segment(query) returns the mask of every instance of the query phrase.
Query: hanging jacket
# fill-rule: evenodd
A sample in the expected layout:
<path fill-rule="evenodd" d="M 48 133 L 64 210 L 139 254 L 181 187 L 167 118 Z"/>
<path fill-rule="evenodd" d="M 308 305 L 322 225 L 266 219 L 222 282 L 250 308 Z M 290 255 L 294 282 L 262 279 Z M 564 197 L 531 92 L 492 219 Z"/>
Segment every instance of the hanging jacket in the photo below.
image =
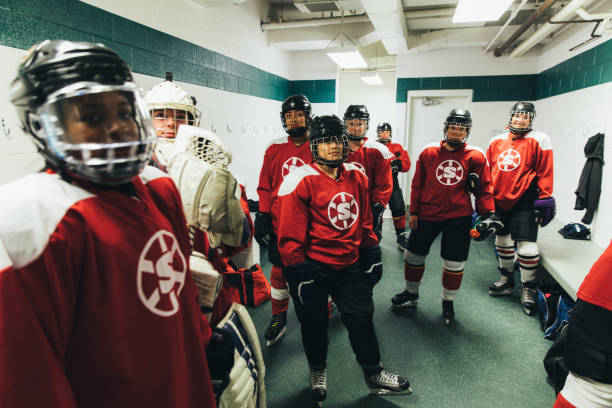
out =
<path fill-rule="evenodd" d="M 582 210 L 586 208 L 586 212 L 582 220 L 583 223 L 590 224 L 592 220 L 599 201 L 601 191 L 602 169 L 604 162 L 603 156 L 604 148 L 604 133 L 599 133 L 594 136 L 590 137 L 585 145 L 584 152 L 587 159 L 580 178 L 578 187 L 575 193 L 577 197 L 574 210 Z"/>

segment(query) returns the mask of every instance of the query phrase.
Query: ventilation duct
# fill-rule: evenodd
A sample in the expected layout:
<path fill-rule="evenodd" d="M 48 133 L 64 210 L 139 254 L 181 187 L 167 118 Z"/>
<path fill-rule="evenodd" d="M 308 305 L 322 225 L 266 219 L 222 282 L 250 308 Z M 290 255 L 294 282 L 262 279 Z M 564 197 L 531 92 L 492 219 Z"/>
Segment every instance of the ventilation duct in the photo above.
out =
<path fill-rule="evenodd" d="M 294 0 L 294 6 L 303 13 L 310 13 L 333 12 L 344 10 L 362 10 L 361 0 Z"/>

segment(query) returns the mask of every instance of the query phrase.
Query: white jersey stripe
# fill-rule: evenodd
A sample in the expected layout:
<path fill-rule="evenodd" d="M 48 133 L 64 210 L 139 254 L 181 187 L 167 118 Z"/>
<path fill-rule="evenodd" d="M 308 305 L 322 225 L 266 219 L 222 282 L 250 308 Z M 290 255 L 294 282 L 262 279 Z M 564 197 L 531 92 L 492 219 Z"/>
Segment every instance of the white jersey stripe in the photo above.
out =
<path fill-rule="evenodd" d="M 364 144 L 363 147 L 365 147 L 379 150 L 381 153 L 384 159 L 389 159 L 393 157 L 393 155 L 388 148 L 379 142 L 371 139 L 367 139 Z"/>
<path fill-rule="evenodd" d="M 295 169 L 286 176 L 283 181 L 278 191 L 278 197 L 284 196 L 292 193 L 302 180 L 308 176 L 315 176 L 319 174 L 311 165 L 305 165 Z"/>

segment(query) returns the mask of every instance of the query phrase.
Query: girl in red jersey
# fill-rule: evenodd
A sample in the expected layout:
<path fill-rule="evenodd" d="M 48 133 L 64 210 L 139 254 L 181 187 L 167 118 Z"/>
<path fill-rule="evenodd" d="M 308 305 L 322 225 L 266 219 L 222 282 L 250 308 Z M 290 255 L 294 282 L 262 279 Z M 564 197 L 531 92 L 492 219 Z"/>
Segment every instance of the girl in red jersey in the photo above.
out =
<path fill-rule="evenodd" d="M 408 380 L 383 369 L 373 322 L 372 288 L 381 279 L 382 267 L 380 248 L 372 229 L 372 218 L 369 206 L 366 177 L 357 167 L 344 163 L 348 154 L 348 142 L 341 120 L 334 115 L 314 118 L 309 130 L 309 139 L 314 161 L 295 170 L 286 177 L 278 191 L 280 213 L 278 230 L 279 251 L 284 265 L 283 269 L 301 326 L 303 345 L 310 368 L 311 392 L 313 399 L 320 402 L 326 398 L 327 388 L 326 368 L 328 339 L 328 315 L 327 302 L 329 294 L 336 303 L 358 361 L 362 367 L 367 385 L 374 394 L 398 394 L 411 392 Z"/>

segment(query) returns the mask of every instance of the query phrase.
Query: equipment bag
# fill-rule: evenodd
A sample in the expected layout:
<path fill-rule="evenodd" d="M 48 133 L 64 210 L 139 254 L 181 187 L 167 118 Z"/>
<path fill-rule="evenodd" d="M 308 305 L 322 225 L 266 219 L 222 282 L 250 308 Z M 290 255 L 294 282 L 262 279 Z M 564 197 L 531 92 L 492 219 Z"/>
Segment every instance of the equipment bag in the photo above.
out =
<path fill-rule="evenodd" d="M 231 286 L 236 289 L 233 293 L 233 301 L 248 306 L 257 307 L 271 298 L 271 288 L 270 284 L 264 275 L 259 264 L 255 264 L 249 268 L 238 268 L 229 260 L 229 264 L 234 270 L 234 272 L 227 272 L 226 277 Z"/>
<path fill-rule="evenodd" d="M 553 341 L 562 328 L 569 320 L 569 311 L 574 307 L 574 301 L 566 294 L 562 290 L 557 284 L 551 287 L 538 289 L 538 305 L 541 327 L 544 332 L 544 337 Z"/>

